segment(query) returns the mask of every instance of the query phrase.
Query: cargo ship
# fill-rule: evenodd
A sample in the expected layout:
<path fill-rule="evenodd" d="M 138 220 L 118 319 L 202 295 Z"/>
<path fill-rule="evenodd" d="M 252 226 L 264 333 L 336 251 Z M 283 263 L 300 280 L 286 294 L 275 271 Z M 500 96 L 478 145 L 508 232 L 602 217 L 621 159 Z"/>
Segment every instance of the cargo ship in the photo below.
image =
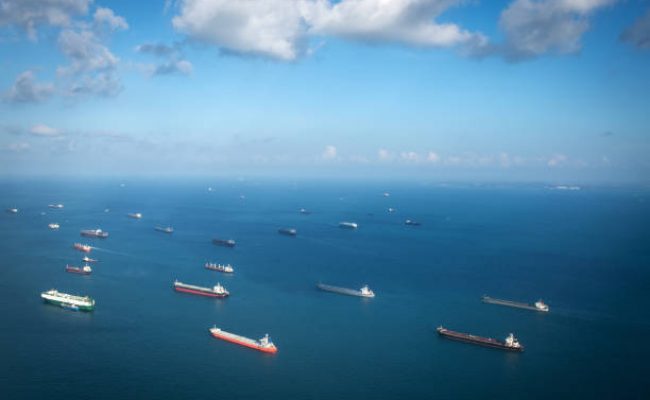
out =
<path fill-rule="evenodd" d="M 157 231 L 170 234 L 173 233 L 174 230 L 173 229 L 171 226 L 165 227 L 156 226 L 154 229 Z"/>
<path fill-rule="evenodd" d="M 16 208 L 9 208 L 5 210 L 7 211 L 6 212 L 14 214 L 17 214 L 19 210 Z"/>
<path fill-rule="evenodd" d="M 492 298 L 488 296 L 484 295 L 482 298 L 482 302 L 486 303 L 499 305 L 529 310 L 536 311 L 545 312 L 549 312 L 549 307 L 541 300 L 536 301 L 533 305 L 530 304 L 500 299 Z"/>
<path fill-rule="evenodd" d="M 207 269 L 225 273 L 233 273 L 234 271 L 233 267 L 229 264 L 223 265 L 224 264 L 219 264 L 207 262 L 205 265 L 206 270 Z"/>
<path fill-rule="evenodd" d="M 300 214 L 307 215 L 311 214 L 311 212 L 304 208 L 302 208 L 299 210 Z"/>
<path fill-rule="evenodd" d="M 414 226 L 420 226 L 421 224 L 422 223 L 409 219 L 408 219 L 404 221 L 405 225 Z"/>
<path fill-rule="evenodd" d="M 344 221 L 339 223 L 339 227 L 347 229 L 356 229 L 358 228 L 358 224 L 354 222 L 350 222 Z"/>
<path fill-rule="evenodd" d="M 76 242 L 73 246 L 74 249 L 87 253 L 90 253 L 92 249 L 92 247 L 88 245 L 77 243 Z"/>
<path fill-rule="evenodd" d="M 395 208 L 389 207 L 388 210 L 389 213 L 393 213 L 397 210 Z"/>
<path fill-rule="evenodd" d="M 321 290 L 341 294 L 353 296 L 372 298 L 376 296 L 373 291 L 369 289 L 367 285 L 365 285 L 360 289 L 358 290 L 340 287 L 333 286 L 319 283 L 317 287 Z"/>
<path fill-rule="evenodd" d="M 228 247 L 235 247 L 236 243 L 235 240 L 231 239 L 218 239 L 216 238 L 212 240 L 213 245 Z"/>
<path fill-rule="evenodd" d="M 179 292 L 181 292 L 211 297 L 224 298 L 230 294 L 220 283 L 211 288 L 207 287 L 203 287 L 182 283 L 177 280 L 174 283 L 174 289 Z"/>
<path fill-rule="evenodd" d="M 88 256 L 84 256 L 81 260 L 87 263 L 91 262 L 93 263 L 98 261 L 95 259 L 89 258 Z"/>
<path fill-rule="evenodd" d="M 128 213 L 127 216 L 134 219 L 140 219 L 142 218 L 142 214 L 140 213 Z"/>
<path fill-rule="evenodd" d="M 84 237 L 105 238 L 109 236 L 108 232 L 103 231 L 100 229 L 93 229 L 89 230 L 81 230 L 80 233 L 81 236 Z"/>
<path fill-rule="evenodd" d="M 268 334 L 258 340 L 248 338 L 224 331 L 214 326 L 208 330 L 213 337 L 254 349 L 266 353 L 274 354 L 278 351 Z"/>
<path fill-rule="evenodd" d="M 512 333 L 509 334 L 504 341 L 501 341 L 496 339 L 477 336 L 465 333 L 457 332 L 449 330 L 441 326 L 436 329 L 439 335 L 455 340 L 478 345 L 512 351 L 522 352 L 524 348 L 518 341 Z"/>
<path fill-rule="evenodd" d="M 49 204 L 48 206 L 49 208 L 58 209 L 63 209 L 64 207 L 64 205 L 62 204 Z"/>
<path fill-rule="evenodd" d="M 41 296 L 45 302 L 65 308 L 70 310 L 93 311 L 95 306 L 95 300 L 87 296 L 78 296 L 59 292 L 52 288 L 51 290 L 41 293 Z"/>
<path fill-rule="evenodd" d="M 48 223 L 48 228 L 53 229 L 51 230 L 56 230 L 60 228 L 60 225 L 57 223 L 50 223 L 49 225 Z"/>
<path fill-rule="evenodd" d="M 283 235 L 292 236 L 296 236 L 297 234 L 297 230 L 293 228 L 280 228 L 279 230 L 278 228 L 278 233 Z"/>
<path fill-rule="evenodd" d="M 80 274 L 84 275 L 88 275 L 92 273 L 92 268 L 88 265 L 87 264 L 82 267 L 79 267 L 70 265 L 66 265 L 66 272 Z"/>

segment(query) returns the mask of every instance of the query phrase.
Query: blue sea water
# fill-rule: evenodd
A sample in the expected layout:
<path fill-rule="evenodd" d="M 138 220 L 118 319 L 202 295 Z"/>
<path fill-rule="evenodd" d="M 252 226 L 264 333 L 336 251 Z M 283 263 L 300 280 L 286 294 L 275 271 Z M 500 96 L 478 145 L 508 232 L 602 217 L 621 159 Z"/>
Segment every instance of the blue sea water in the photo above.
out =
<path fill-rule="evenodd" d="M 650 344 L 650 194 L 647 189 L 587 187 L 580 191 L 552 191 L 542 185 L 475 186 L 364 182 L 246 180 L 242 181 L 126 181 L 122 188 L 116 180 L 36 180 L 0 182 L 0 205 L 20 208 L 19 214 L 0 214 L 0 394 L 8 399 L 158 399 L 167 398 L 200 399 L 395 399 L 650 398 Z M 514 332 L 527 349 L 521 355 L 444 340 L 436 335 L 435 327 L 442 324 L 448 328 L 498 338 Z M 280 352 L 271 356 L 211 338 L 207 329 L 214 325 L 252 338 L 270 333 Z M 50 288 L 92 296 L 98 302 L 94 313 L 78 313 L 43 304 L 38 294 Z M 176 293 L 170 288 L 174 279 L 206 286 L 221 282 L 233 294 L 224 301 Z M 70 247 L 75 242 L 86 242 L 98 247 L 90 256 L 100 259 L 90 277 L 64 273 L 65 263 L 79 264 L 81 255 Z M 549 315 L 480 303 L 483 294 L 529 302 L 542 298 L 552 307 Z M 320 282 L 356 288 L 367 282 L 378 295 L 372 300 L 316 291 L 315 284 Z M 202 268 L 206 260 L 234 265 L 236 274 L 228 276 Z M 99 227 L 111 233 L 107 240 L 79 238 L 79 230 Z M 231 249 L 211 245 L 212 237 L 234 238 L 238 245 Z M 342 230 L 336 225 L 343 220 L 359 222 L 359 230 Z M 278 235 L 279 227 L 296 227 L 298 237 Z M 173 225 L 175 232 L 169 235 L 152 230 L 155 225 Z M 404 226 L 406 217 L 422 222 L 420 227 Z M 142 220 L 128 219 L 128 212 L 142 212 Z M 48 209 L 47 203 L 64 203 L 63 210 Z M 58 232 L 46 228 L 53 221 L 62 225 Z M 308 216 L 297 212 L 302 206 L 313 212 Z"/>

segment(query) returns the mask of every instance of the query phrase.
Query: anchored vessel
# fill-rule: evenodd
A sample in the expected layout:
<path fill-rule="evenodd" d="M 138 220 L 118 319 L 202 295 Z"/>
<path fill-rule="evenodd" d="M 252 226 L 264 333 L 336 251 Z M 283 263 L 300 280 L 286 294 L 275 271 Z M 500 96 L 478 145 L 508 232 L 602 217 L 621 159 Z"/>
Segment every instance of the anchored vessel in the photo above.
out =
<path fill-rule="evenodd" d="M 137 219 L 141 219 L 142 218 L 142 214 L 140 213 L 128 213 L 127 216 L 131 218 Z"/>
<path fill-rule="evenodd" d="M 179 292 L 181 292 L 211 297 L 223 298 L 229 295 L 229 292 L 219 283 L 212 288 L 206 287 L 202 287 L 183 283 L 176 280 L 174 283 L 174 289 Z"/>
<path fill-rule="evenodd" d="M 405 221 L 405 225 L 415 226 L 419 226 L 422 224 L 418 222 L 413 220 L 408 219 L 406 220 Z"/>
<path fill-rule="evenodd" d="M 92 268 L 88 265 L 87 264 L 82 267 L 79 267 L 70 265 L 66 265 L 66 272 L 80 274 L 84 275 L 88 275 L 92 273 Z"/>
<path fill-rule="evenodd" d="M 332 292 L 347 295 L 362 297 L 366 297 L 371 298 L 376 296 L 373 291 L 369 289 L 367 285 L 365 285 L 360 289 L 358 290 L 340 287 L 333 286 L 319 283 L 317 286 L 320 289 L 324 291 Z"/>
<path fill-rule="evenodd" d="M 304 215 L 308 215 L 312 213 L 311 212 L 304 208 L 301 208 L 299 211 L 300 213 Z"/>
<path fill-rule="evenodd" d="M 56 209 L 60 209 L 64 208 L 64 205 L 59 203 L 60 204 L 49 204 L 48 207 L 51 208 Z"/>
<path fill-rule="evenodd" d="M 212 240 L 213 245 L 228 247 L 235 247 L 236 243 L 235 240 L 231 239 L 220 239 L 216 238 Z"/>
<path fill-rule="evenodd" d="M 78 296 L 59 292 L 55 289 L 51 289 L 51 290 L 41 293 L 41 297 L 48 303 L 60 306 L 60 307 L 73 310 L 90 311 L 94 310 L 95 304 L 95 300 L 87 296 Z"/>
<path fill-rule="evenodd" d="M 237 344 L 257 350 L 262 352 L 274 354 L 278 351 L 268 334 L 258 340 L 251 339 L 246 337 L 224 331 L 215 326 L 209 330 L 213 337 Z"/>
<path fill-rule="evenodd" d="M 60 227 L 61 226 L 57 223 L 52 223 L 48 224 L 48 227 L 53 230 L 59 229 Z"/>
<path fill-rule="evenodd" d="M 229 264 L 224 265 L 220 264 L 212 263 L 208 262 L 205 264 L 205 268 L 207 269 L 225 273 L 233 273 L 234 271 L 233 267 Z"/>
<path fill-rule="evenodd" d="M 14 214 L 18 213 L 18 209 L 16 208 L 9 208 L 5 210 L 9 213 L 13 213 Z"/>
<path fill-rule="evenodd" d="M 339 223 L 339 227 L 349 229 L 356 229 L 358 228 L 358 224 L 354 222 L 350 222 L 344 221 Z"/>
<path fill-rule="evenodd" d="M 74 249 L 87 253 L 90 253 L 92 249 L 92 247 L 88 245 L 77 243 L 76 242 L 73 246 Z"/>
<path fill-rule="evenodd" d="M 449 330 L 441 326 L 438 326 L 437 331 L 440 335 L 451 339 L 474 344 L 506 350 L 522 352 L 524 348 L 518 341 L 512 333 L 509 334 L 504 341 L 501 341 L 496 339 L 483 337 Z"/>
<path fill-rule="evenodd" d="M 541 300 L 539 300 L 532 305 L 525 303 L 493 298 L 484 295 L 481 300 L 485 303 L 493 304 L 511 307 L 524 309 L 528 310 L 544 312 L 549 312 L 549 307 Z"/>
<path fill-rule="evenodd" d="M 82 259 L 82 261 L 87 262 L 85 263 L 92 262 L 97 262 L 97 260 L 95 259 L 89 258 L 88 256 L 84 256 Z"/>
<path fill-rule="evenodd" d="M 169 233 L 169 234 L 173 233 L 173 229 L 171 226 L 165 227 L 156 226 L 154 229 L 157 231 L 165 233 Z"/>
<path fill-rule="evenodd" d="M 297 230 L 293 228 L 280 228 L 278 231 L 278 233 L 285 235 L 292 236 L 296 236 L 297 234 Z"/>
<path fill-rule="evenodd" d="M 107 238 L 109 236 L 108 232 L 105 232 L 100 229 L 93 229 L 91 230 L 81 230 L 80 235 L 84 237 Z"/>

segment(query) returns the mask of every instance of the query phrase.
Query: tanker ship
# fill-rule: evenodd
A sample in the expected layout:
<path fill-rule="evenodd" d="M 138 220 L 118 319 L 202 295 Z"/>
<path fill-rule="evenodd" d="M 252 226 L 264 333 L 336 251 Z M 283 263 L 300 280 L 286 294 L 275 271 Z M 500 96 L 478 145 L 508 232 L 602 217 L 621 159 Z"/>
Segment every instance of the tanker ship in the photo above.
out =
<path fill-rule="evenodd" d="M 341 228 L 350 229 L 356 229 L 358 228 L 358 224 L 354 222 L 350 222 L 344 221 L 339 223 L 339 227 Z"/>
<path fill-rule="evenodd" d="M 367 285 L 365 285 L 359 290 L 333 286 L 319 283 L 317 286 L 321 290 L 335 293 L 353 296 L 372 298 L 376 296 L 373 291 L 369 289 Z"/>
<path fill-rule="evenodd" d="M 174 283 L 174 289 L 179 292 L 181 292 L 204 296 L 211 297 L 224 298 L 228 296 L 229 292 L 219 283 L 212 288 L 206 287 L 202 287 L 183 283 L 176 280 Z"/>
<path fill-rule="evenodd" d="M 524 348 L 517 340 L 511 332 L 504 341 L 501 341 L 496 339 L 483 337 L 449 330 L 441 326 L 439 326 L 436 331 L 442 336 L 450 339 L 464 342 L 478 345 L 512 351 L 522 352 Z"/>
<path fill-rule="evenodd" d="M 52 288 L 51 290 L 41 293 L 41 296 L 45 302 L 75 311 L 81 310 L 82 311 L 94 311 L 95 300 L 87 296 L 78 296 L 59 292 Z"/>
<path fill-rule="evenodd" d="M 128 213 L 127 216 L 134 219 L 140 219 L 142 218 L 142 214 L 140 213 Z"/>
<path fill-rule="evenodd" d="M 88 265 L 84 265 L 83 267 L 79 267 L 70 265 L 66 265 L 66 272 L 80 274 L 84 275 L 88 275 L 92 273 L 92 268 Z"/>
<path fill-rule="evenodd" d="M 228 247 L 235 247 L 236 243 L 235 240 L 231 239 L 220 239 L 216 238 L 212 240 L 213 245 Z"/>
<path fill-rule="evenodd" d="M 233 267 L 229 264 L 223 265 L 224 264 L 219 264 L 207 262 L 205 265 L 206 270 L 207 269 L 225 273 L 233 273 L 234 271 Z"/>
<path fill-rule="evenodd" d="M 280 234 L 291 236 L 296 236 L 297 234 L 297 230 L 293 228 L 280 228 L 278 231 L 279 235 Z"/>
<path fill-rule="evenodd" d="M 92 247 L 88 245 L 77 243 L 76 242 L 73 246 L 74 249 L 87 253 L 90 253 L 92 249 Z"/>
<path fill-rule="evenodd" d="M 156 226 L 154 229 L 157 231 L 165 233 L 169 233 L 169 234 L 173 233 L 173 228 L 170 226 L 164 227 Z"/>
<path fill-rule="evenodd" d="M 482 302 L 486 303 L 499 305 L 517 308 L 535 311 L 545 312 L 549 312 L 549 307 L 541 300 L 539 300 L 532 305 L 525 303 L 493 298 L 484 295 L 482 298 Z"/>
<path fill-rule="evenodd" d="M 89 230 L 81 230 L 79 234 L 83 237 L 106 238 L 109 236 L 108 232 L 105 232 L 100 229 L 93 229 Z"/>
<path fill-rule="evenodd" d="M 262 352 L 274 354 L 278 351 L 268 334 L 258 340 L 248 338 L 224 331 L 215 326 L 209 330 L 213 337 L 254 349 Z"/>

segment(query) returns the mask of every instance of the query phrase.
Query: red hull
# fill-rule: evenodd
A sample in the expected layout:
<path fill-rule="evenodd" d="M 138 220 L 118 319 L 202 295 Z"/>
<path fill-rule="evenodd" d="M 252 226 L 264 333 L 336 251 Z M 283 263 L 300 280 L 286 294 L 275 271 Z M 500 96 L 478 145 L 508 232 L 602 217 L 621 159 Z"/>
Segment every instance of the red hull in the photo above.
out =
<path fill-rule="evenodd" d="M 73 248 L 82 252 L 86 253 L 90 253 L 92 249 L 90 248 L 85 248 L 80 246 L 74 245 Z"/>
<path fill-rule="evenodd" d="M 277 353 L 277 348 L 273 347 L 271 348 L 267 348 L 256 345 L 246 342 L 240 341 L 234 338 L 227 336 L 222 336 L 217 333 L 216 334 L 211 331 L 211 335 L 216 338 L 233 343 L 246 347 L 250 348 L 266 353 L 273 354 Z"/>
<path fill-rule="evenodd" d="M 180 287 L 174 287 L 175 291 L 199 295 L 209 297 L 224 298 L 228 295 L 225 294 L 219 294 L 194 290 L 186 288 Z"/>

